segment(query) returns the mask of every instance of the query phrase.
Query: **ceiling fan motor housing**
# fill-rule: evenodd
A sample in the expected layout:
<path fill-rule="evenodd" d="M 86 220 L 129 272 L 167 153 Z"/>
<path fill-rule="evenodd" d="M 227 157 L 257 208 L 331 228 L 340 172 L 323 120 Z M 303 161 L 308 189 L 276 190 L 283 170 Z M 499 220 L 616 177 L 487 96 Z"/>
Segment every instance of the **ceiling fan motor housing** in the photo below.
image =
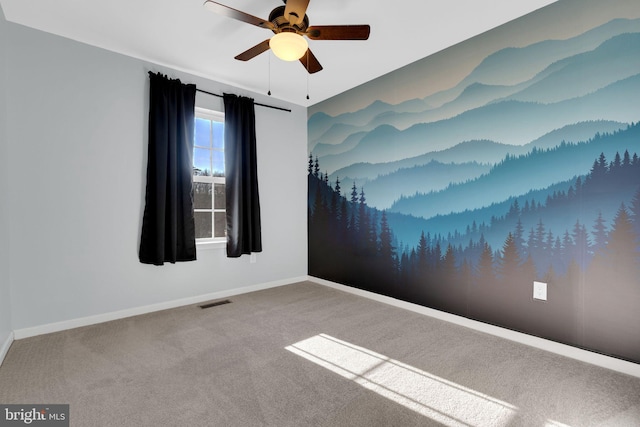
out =
<path fill-rule="evenodd" d="M 309 26 L 309 20 L 306 14 L 303 19 L 299 24 L 292 25 L 289 21 L 284 15 L 285 10 L 285 6 L 279 6 L 272 10 L 269 16 L 269 21 L 276 27 L 272 30 L 276 33 L 286 31 L 294 32 L 299 33 L 305 33 Z"/>

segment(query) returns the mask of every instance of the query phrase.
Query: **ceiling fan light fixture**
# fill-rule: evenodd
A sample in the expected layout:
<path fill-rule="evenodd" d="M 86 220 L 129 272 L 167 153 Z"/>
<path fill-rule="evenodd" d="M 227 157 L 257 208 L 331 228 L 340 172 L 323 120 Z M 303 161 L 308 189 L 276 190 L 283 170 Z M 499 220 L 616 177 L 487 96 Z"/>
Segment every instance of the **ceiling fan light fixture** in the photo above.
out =
<path fill-rule="evenodd" d="M 299 59 L 304 55 L 308 48 L 308 44 L 304 37 L 294 32 L 281 32 L 271 37 L 269 44 L 270 49 L 272 50 L 277 57 L 285 61 L 295 61 Z"/>

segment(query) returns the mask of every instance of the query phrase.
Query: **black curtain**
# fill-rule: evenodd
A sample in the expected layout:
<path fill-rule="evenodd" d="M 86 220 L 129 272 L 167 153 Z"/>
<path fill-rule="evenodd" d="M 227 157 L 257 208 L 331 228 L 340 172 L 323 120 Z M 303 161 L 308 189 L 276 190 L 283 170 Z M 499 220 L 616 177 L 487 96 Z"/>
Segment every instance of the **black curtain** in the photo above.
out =
<path fill-rule="evenodd" d="M 227 257 L 239 257 L 243 254 L 262 251 L 260 209 L 258 188 L 255 122 L 255 112 L 253 99 L 224 93 L 225 121 L 225 134 L 224 139 L 226 199 L 227 239 Z"/>
<path fill-rule="evenodd" d="M 165 262 L 191 261 L 196 259 L 195 230 L 192 195 L 192 165 L 194 130 L 194 113 L 196 89 L 195 85 L 186 85 L 162 75 L 150 73 L 150 90 L 149 133 L 146 198 L 142 228 L 139 258 L 142 263 L 161 265 Z"/>

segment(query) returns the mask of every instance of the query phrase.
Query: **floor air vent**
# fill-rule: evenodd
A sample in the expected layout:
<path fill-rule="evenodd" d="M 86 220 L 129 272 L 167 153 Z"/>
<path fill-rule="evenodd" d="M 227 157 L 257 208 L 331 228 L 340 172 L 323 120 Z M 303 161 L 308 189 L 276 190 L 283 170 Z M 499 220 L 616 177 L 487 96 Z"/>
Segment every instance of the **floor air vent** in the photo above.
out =
<path fill-rule="evenodd" d="M 199 306 L 202 309 L 204 309 L 222 305 L 231 303 L 233 301 L 227 300 L 219 300 L 221 301 L 216 301 L 204 304 Z"/>

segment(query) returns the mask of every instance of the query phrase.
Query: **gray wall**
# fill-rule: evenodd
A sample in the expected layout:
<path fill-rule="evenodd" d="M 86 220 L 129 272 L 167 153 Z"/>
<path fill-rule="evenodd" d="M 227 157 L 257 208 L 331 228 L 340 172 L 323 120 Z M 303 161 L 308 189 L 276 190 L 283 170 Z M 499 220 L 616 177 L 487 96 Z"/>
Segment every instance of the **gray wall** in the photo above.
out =
<path fill-rule="evenodd" d="M 9 269 L 9 227 L 7 198 L 8 194 L 8 161 L 7 154 L 8 150 L 6 117 L 7 113 L 6 92 L 6 81 L 7 23 L 0 7 L 0 359 L 2 355 L 3 346 L 8 338 L 11 330 L 10 280 Z"/>
<path fill-rule="evenodd" d="M 11 179 L 7 201 L 12 245 L 11 254 L 12 328 L 16 330 L 241 288 L 305 277 L 307 273 L 306 215 L 306 109 L 124 56 L 10 23 L 6 23 L 7 38 L 12 41 L 7 48 L 7 122 L 8 168 Z M 137 256 L 145 186 L 148 100 L 148 71 L 159 71 L 217 94 L 224 91 L 255 97 L 257 102 L 272 103 L 294 109 L 291 113 L 257 107 L 258 165 L 263 227 L 263 253 L 257 254 L 257 263 L 249 263 L 249 257 L 228 260 L 222 247 L 198 251 L 198 261 L 158 267 L 139 263 Z M 220 98 L 199 94 L 196 105 L 221 111 L 223 106 Z M 281 138 L 280 129 L 287 129 L 286 138 Z M 8 222 L 3 218 L 3 231 Z"/>

